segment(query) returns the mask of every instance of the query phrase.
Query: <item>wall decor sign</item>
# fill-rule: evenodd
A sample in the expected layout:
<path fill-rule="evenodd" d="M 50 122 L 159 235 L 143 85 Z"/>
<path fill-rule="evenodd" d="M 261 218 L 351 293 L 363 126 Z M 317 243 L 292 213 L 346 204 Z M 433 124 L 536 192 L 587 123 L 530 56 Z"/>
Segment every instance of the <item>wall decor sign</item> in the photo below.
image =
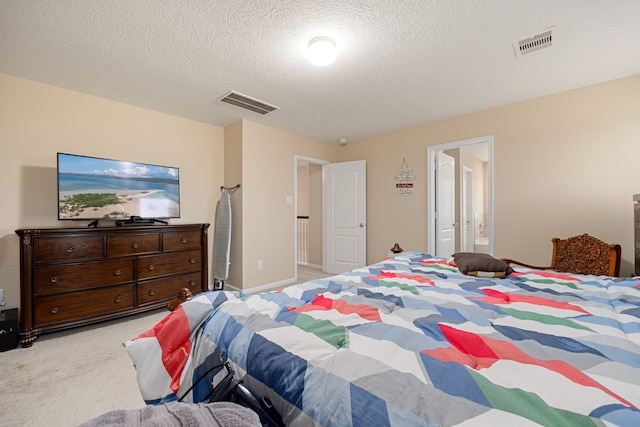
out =
<path fill-rule="evenodd" d="M 396 169 L 396 173 L 395 178 L 397 195 L 404 196 L 408 196 L 412 195 L 413 182 L 415 179 L 415 175 L 413 175 L 413 168 L 408 166 L 405 158 L 403 158 L 402 164 L 400 168 Z"/>

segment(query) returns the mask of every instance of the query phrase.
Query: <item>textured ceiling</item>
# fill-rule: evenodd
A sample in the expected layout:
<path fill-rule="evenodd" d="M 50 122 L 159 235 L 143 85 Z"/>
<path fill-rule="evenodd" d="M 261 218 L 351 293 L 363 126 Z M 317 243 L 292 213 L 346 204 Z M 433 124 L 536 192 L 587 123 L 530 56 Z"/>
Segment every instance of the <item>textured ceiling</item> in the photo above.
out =
<path fill-rule="evenodd" d="M 640 0 L 216 0 L 0 0 L 0 68 L 1 72 L 224 127 L 242 118 L 336 144 L 341 137 L 351 141 L 640 73 Z M 311 38 L 321 35 L 335 38 L 339 51 L 336 63 L 320 69 L 307 62 L 305 48 Z M 263 116 L 217 101 L 231 89 L 280 107 L 276 112 Z M 551 27 L 555 30 L 554 46 L 517 58 L 511 43 Z"/>

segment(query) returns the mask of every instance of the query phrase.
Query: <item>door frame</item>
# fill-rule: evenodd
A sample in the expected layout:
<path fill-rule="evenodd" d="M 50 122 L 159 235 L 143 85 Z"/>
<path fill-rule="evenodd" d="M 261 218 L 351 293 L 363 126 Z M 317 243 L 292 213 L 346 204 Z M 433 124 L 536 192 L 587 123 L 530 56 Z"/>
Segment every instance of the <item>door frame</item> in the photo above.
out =
<path fill-rule="evenodd" d="M 488 250 L 489 254 L 493 255 L 494 251 L 494 142 L 493 135 L 485 136 L 430 146 L 427 147 L 427 186 L 428 190 L 427 201 L 427 212 L 428 252 L 435 255 L 436 243 L 436 184 L 435 180 L 436 166 L 436 155 L 439 150 L 448 150 L 483 143 L 487 143 L 488 154 L 487 177 L 488 181 L 487 186 L 487 210 L 488 216 L 486 222 L 489 229 L 488 234 L 489 245 Z"/>
<path fill-rule="evenodd" d="M 298 195 L 298 161 L 305 161 L 309 163 L 324 166 L 330 163 L 329 161 L 322 160 L 300 155 L 294 154 L 294 201 L 293 224 L 294 229 L 293 250 L 294 278 L 297 283 L 298 279 L 297 248 L 297 236 L 298 232 L 297 227 Z M 323 225 L 325 220 L 324 203 L 324 199 L 323 201 L 322 218 L 321 218 Z M 322 248 L 323 253 L 322 264 L 322 272 L 325 268 L 324 263 L 324 255 L 325 247 Z M 324 183 L 321 179 L 322 193 L 324 195 Z"/>
<path fill-rule="evenodd" d="M 463 165 L 462 170 L 462 177 L 461 188 L 462 192 L 461 215 L 461 247 L 462 251 L 468 251 L 473 252 L 475 245 L 475 225 L 473 215 L 473 204 L 474 200 L 473 191 L 473 185 L 474 181 L 473 176 L 473 171 L 468 167 Z"/>

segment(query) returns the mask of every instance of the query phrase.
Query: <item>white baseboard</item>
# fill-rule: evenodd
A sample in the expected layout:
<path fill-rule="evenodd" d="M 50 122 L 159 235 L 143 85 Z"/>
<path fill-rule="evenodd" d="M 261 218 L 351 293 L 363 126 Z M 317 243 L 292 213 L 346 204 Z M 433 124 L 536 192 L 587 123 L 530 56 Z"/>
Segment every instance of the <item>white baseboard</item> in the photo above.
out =
<path fill-rule="evenodd" d="M 291 279 L 286 279 L 281 281 L 269 283 L 261 286 L 255 287 L 245 290 L 240 289 L 232 285 L 225 283 L 224 288 L 226 289 L 224 290 L 243 292 L 246 294 L 260 293 L 261 292 L 274 290 L 284 286 L 292 284 L 296 282 L 294 278 L 289 278 Z"/>
<path fill-rule="evenodd" d="M 242 290 L 234 286 L 227 283 L 225 283 L 224 286 L 224 290 L 233 291 L 241 292 Z"/>
<path fill-rule="evenodd" d="M 285 286 L 292 284 L 296 282 L 295 278 L 292 278 L 270 283 L 256 287 L 245 290 L 240 289 L 230 284 L 225 282 L 224 286 L 225 290 L 243 292 L 247 294 L 257 293 L 266 291 L 270 291 L 276 289 L 280 287 Z M 312 268 L 317 269 L 323 272 L 322 265 L 312 264 L 308 264 L 305 266 Z"/>

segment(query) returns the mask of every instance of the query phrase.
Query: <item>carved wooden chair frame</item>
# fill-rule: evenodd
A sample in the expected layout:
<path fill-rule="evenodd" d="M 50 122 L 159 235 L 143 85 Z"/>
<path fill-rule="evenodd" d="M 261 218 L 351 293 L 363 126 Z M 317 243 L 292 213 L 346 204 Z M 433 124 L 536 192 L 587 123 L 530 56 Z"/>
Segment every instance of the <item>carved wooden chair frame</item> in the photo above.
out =
<path fill-rule="evenodd" d="M 585 233 L 581 235 L 576 236 L 565 239 L 555 238 L 552 239 L 553 249 L 551 265 L 542 267 L 530 265 L 511 259 L 505 258 L 501 259 L 509 264 L 521 265 L 525 267 L 545 270 L 550 269 L 555 271 L 579 274 L 592 275 L 602 275 L 618 277 L 620 273 L 621 247 L 619 244 L 608 244 L 596 238 Z"/>

